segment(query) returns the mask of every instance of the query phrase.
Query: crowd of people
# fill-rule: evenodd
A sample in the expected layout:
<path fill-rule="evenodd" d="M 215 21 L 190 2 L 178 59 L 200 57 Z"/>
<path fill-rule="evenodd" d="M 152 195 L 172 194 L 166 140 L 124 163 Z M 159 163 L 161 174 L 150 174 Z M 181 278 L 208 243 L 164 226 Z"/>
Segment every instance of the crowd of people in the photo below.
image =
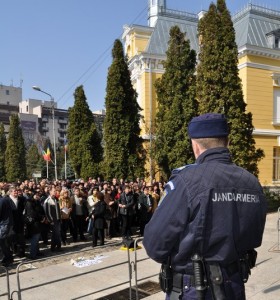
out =
<path fill-rule="evenodd" d="M 23 182 L 11 183 L 0 182 L 0 244 L 2 252 L 2 266 L 9 266 L 13 261 L 15 256 L 35 259 L 43 255 L 39 248 L 40 238 L 43 244 L 50 245 L 50 250 L 54 252 L 63 251 L 62 247 L 78 241 L 86 241 L 88 234 L 92 237 L 92 247 L 104 244 L 105 239 L 110 239 L 114 237 L 121 237 L 125 241 L 131 238 L 133 228 L 139 229 L 139 235 L 143 236 L 145 227 L 151 218 L 164 191 L 165 182 L 156 182 L 148 183 L 138 178 L 134 181 L 129 182 L 122 179 L 113 178 L 111 182 L 98 179 L 90 178 L 86 180 L 81 179 L 73 181 L 65 180 L 51 182 L 45 179 L 38 182 L 27 180 Z M 26 252 L 28 247 L 28 257 Z"/>

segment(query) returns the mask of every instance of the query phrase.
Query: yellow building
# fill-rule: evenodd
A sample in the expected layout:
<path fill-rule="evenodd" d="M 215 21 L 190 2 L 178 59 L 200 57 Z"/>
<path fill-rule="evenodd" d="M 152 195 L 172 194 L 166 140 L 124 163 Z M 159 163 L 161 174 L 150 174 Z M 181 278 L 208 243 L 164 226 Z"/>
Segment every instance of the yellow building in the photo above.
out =
<path fill-rule="evenodd" d="M 232 17 L 236 34 L 236 42 L 238 46 L 240 76 L 243 86 L 244 99 L 247 104 L 247 110 L 253 113 L 254 136 L 256 143 L 256 147 L 264 150 L 266 156 L 259 164 L 259 179 L 263 185 L 275 185 L 280 184 L 280 11 L 273 10 L 251 4 Z M 197 26 L 199 18 L 203 17 L 203 11 L 197 15 L 186 12 L 167 9 L 165 0 L 149 0 L 148 26 L 133 25 L 124 27 L 123 38 L 125 52 L 128 55 L 132 81 L 138 94 L 138 102 L 143 111 L 143 122 L 141 123 L 142 135 L 146 140 L 147 148 L 151 147 L 154 136 L 154 120 L 157 108 L 156 95 L 154 85 L 155 80 L 164 73 L 163 62 L 166 58 L 166 51 L 168 46 L 169 32 L 172 26 L 177 25 L 190 41 L 191 47 L 198 52 Z M 157 172 L 151 158 L 147 166 L 152 178 Z"/>

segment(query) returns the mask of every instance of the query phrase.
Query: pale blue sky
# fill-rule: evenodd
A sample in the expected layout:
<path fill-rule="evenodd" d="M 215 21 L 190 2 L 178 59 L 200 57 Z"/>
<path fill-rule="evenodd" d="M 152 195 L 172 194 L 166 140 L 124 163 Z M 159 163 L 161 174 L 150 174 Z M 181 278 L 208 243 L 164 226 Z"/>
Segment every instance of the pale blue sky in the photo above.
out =
<path fill-rule="evenodd" d="M 33 90 L 31 86 L 36 85 L 52 95 L 60 108 L 67 108 L 73 105 L 73 92 L 78 85 L 83 84 L 90 108 L 96 110 L 104 108 L 104 101 L 108 67 L 111 63 L 111 49 L 115 39 L 120 38 L 125 24 L 136 24 L 147 25 L 148 0 L 46 0 L 2 0 L 0 12 L 1 43 L 0 54 L 0 84 L 19 86 L 21 78 L 23 82 L 23 99 L 32 98 L 49 100 L 47 96 Z M 176 9 L 197 13 L 202 9 L 207 10 L 211 1 L 205 0 L 167 0 L 167 8 Z M 250 0 L 228 0 L 227 5 L 232 14 L 239 12 Z M 275 0 L 250 1 L 266 7 L 280 10 L 280 0 Z"/>

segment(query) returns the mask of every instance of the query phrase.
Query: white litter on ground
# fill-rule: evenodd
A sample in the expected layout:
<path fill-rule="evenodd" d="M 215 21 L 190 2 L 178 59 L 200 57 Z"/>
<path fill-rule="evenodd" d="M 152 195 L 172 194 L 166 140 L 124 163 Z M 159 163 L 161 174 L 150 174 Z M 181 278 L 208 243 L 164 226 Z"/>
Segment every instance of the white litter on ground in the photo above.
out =
<path fill-rule="evenodd" d="M 91 258 L 85 259 L 84 257 L 80 257 L 75 260 L 73 259 L 72 258 L 70 262 L 73 266 L 81 268 L 90 266 L 96 264 L 102 263 L 103 261 L 102 259 L 109 257 L 107 256 L 99 255 L 93 258 Z"/>
<path fill-rule="evenodd" d="M 38 268 L 31 263 L 27 264 L 23 264 L 22 267 L 28 269 L 36 269 Z"/>

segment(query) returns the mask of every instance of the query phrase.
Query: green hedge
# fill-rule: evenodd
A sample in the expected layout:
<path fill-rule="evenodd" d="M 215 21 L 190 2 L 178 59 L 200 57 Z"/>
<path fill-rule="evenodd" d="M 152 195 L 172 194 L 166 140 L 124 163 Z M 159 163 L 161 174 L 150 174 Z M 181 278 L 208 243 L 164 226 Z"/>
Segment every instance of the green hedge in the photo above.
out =
<path fill-rule="evenodd" d="M 280 206 L 280 188 L 274 187 L 269 187 L 265 186 L 267 187 L 263 187 L 264 193 L 266 197 L 268 204 L 268 212 L 276 212 Z"/>

